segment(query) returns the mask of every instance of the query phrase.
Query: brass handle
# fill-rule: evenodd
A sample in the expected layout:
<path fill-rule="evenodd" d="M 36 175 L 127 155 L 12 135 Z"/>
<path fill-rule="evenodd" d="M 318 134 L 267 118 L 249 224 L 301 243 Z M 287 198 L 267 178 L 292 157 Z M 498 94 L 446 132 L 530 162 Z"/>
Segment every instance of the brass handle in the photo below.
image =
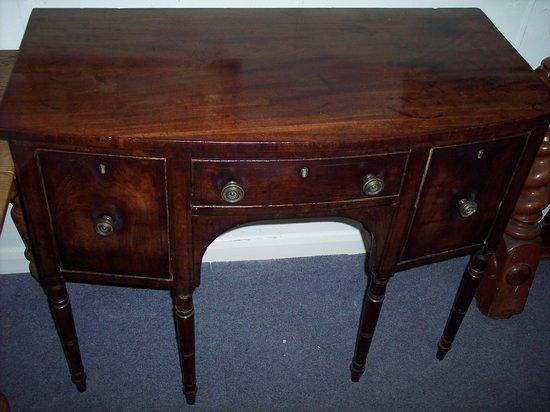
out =
<path fill-rule="evenodd" d="M 380 178 L 372 174 L 367 174 L 363 180 L 363 191 L 365 195 L 369 196 L 373 196 L 379 194 L 383 190 L 384 186 L 384 181 Z"/>
<path fill-rule="evenodd" d="M 459 200 L 458 204 L 459 208 L 459 212 L 462 217 L 469 217 L 473 215 L 477 212 L 478 206 L 478 205 L 475 201 L 467 199 L 468 198 L 464 198 Z"/>
<path fill-rule="evenodd" d="M 105 215 L 95 220 L 94 225 L 95 231 L 98 235 L 103 236 L 109 236 L 113 234 L 115 230 L 115 226 L 113 218 L 107 215 Z"/>
<path fill-rule="evenodd" d="M 222 199 L 228 203 L 234 204 L 240 202 L 244 197 L 244 191 L 243 187 L 234 181 L 230 181 L 224 185 L 222 189 L 221 194 Z"/>

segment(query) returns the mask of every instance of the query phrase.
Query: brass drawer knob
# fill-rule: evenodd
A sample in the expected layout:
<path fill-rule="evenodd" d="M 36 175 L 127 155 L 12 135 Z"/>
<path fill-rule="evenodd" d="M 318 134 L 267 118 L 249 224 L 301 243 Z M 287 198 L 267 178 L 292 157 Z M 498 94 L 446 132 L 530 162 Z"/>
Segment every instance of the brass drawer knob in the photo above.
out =
<path fill-rule="evenodd" d="M 369 196 L 373 196 L 378 194 L 382 191 L 384 187 L 384 183 L 382 179 L 372 174 L 367 174 L 363 180 L 363 191 L 365 195 Z"/>
<path fill-rule="evenodd" d="M 240 202 L 244 197 L 244 191 L 243 187 L 234 181 L 230 181 L 224 185 L 222 189 L 221 194 L 222 199 L 228 203 L 234 204 Z"/>
<path fill-rule="evenodd" d="M 459 200 L 458 204 L 459 208 L 459 212 L 462 217 L 469 217 L 473 215 L 477 212 L 478 206 L 478 205 L 475 201 L 467 199 L 468 198 L 464 198 L 460 200 Z"/>
<path fill-rule="evenodd" d="M 114 220 L 109 215 L 105 215 L 95 220 L 94 225 L 95 231 L 98 235 L 103 236 L 109 236 L 113 234 L 115 230 Z"/>

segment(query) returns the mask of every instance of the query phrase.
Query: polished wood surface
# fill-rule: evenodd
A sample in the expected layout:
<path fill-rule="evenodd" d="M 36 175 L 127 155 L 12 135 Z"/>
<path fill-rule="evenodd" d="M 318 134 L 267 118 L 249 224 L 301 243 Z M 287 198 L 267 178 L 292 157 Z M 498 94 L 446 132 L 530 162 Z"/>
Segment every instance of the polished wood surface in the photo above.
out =
<path fill-rule="evenodd" d="M 69 153 L 62 151 L 41 150 L 37 154 L 52 223 L 61 271 L 82 271 L 150 277 L 170 278 L 168 228 L 165 165 L 164 159 L 143 158 L 94 154 Z M 114 232 L 106 236 L 98 236 L 93 225 L 89 224 L 90 216 L 95 223 L 104 216 L 111 216 Z"/>
<path fill-rule="evenodd" d="M 359 200 L 366 202 L 373 198 L 385 196 L 395 196 L 399 193 L 408 156 L 408 152 L 362 157 L 333 158 L 316 160 L 307 159 L 280 161 L 264 160 L 228 161 L 193 161 L 193 204 L 197 206 L 206 205 L 227 205 L 219 195 L 223 187 L 228 181 L 238 181 L 246 193 L 239 205 L 264 205 L 291 204 Z M 363 191 L 363 179 L 369 173 L 384 180 L 384 186 L 379 193 L 366 197 Z M 303 177 L 301 171 L 303 167 L 307 169 Z"/>
<path fill-rule="evenodd" d="M 387 141 L 408 134 L 422 140 L 459 129 L 491 127 L 496 123 L 528 122 L 547 115 L 549 92 L 540 87 L 540 80 L 479 9 L 212 10 L 129 10 L 95 9 L 91 10 L 39 9 L 32 13 L 0 115 L 0 131 L 6 136 L 50 141 L 117 140 L 118 145 L 137 139 L 162 140 L 261 141 L 314 141 L 329 144 L 335 139 L 348 142 L 376 139 Z"/>
<path fill-rule="evenodd" d="M 510 178 L 514 171 L 524 146 L 525 136 L 466 145 L 441 147 L 432 150 L 422 191 L 420 195 L 408 243 L 403 256 L 404 261 L 483 243 L 486 235 L 490 228 Z M 478 205 L 479 211 L 467 219 L 463 218 L 458 212 L 458 208 L 448 206 L 458 204 L 461 199 L 474 200 Z M 496 174 L 503 174 L 502 179 L 493 179 Z M 437 239 L 437 242 L 427 242 L 426 239 Z M 453 232 L 453 237 L 447 234 Z"/>
<path fill-rule="evenodd" d="M 350 375 L 356 382 L 364 371 L 389 279 L 399 270 L 460 255 L 475 254 L 465 272 L 439 346 L 439 359 L 448 351 L 510 217 L 550 120 L 550 93 L 533 71 L 478 9 L 362 10 L 34 10 L 4 99 L 0 106 L 0 133 L 9 140 L 20 188 L 20 202 L 41 282 L 44 287 L 72 377 L 79 390 L 85 389 L 85 378 L 65 282 L 76 281 L 171 289 L 184 392 L 188 403 L 196 401 L 195 353 L 193 292 L 199 286 L 201 262 L 206 248 L 222 233 L 238 225 L 259 220 L 338 217 L 356 220 L 364 228 L 369 254 L 366 286 Z M 245 197 L 237 203 L 227 203 L 220 192 L 231 180 L 241 185 Z M 371 195 L 362 189 L 368 175 L 384 184 L 380 191 Z M 477 211 L 469 217 L 461 216 L 460 200 L 476 201 Z"/>
<path fill-rule="evenodd" d="M 489 263 L 486 276 L 482 281 L 476 297 L 479 310 L 486 315 L 493 318 L 506 318 L 522 312 L 527 300 L 536 272 L 540 259 L 550 256 L 545 252 L 550 246 L 550 242 L 547 235 L 550 227 L 546 227 L 546 219 L 543 219 L 543 211 L 550 203 L 550 132 L 547 132 L 516 205 L 513 214 L 506 227 L 504 234 L 497 251 L 492 257 Z M 550 58 L 546 58 L 536 71 L 542 80 L 550 87 Z"/>

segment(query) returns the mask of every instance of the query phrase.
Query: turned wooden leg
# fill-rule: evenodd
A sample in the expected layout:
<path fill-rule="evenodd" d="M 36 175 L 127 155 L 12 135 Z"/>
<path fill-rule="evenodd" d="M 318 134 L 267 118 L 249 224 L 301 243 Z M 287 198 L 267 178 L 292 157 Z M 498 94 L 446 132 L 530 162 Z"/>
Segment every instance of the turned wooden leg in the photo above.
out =
<path fill-rule="evenodd" d="M 41 283 L 48 299 L 49 308 L 61 342 L 71 375 L 71 379 L 80 393 L 86 391 L 86 377 L 82 363 L 69 297 L 63 279 L 56 279 L 54 283 L 51 279 L 46 279 Z M 25 256 L 29 261 L 29 267 L 31 275 L 40 282 L 40 280 L 31 249 L 30 244 L 29 235 L 16 185 L 14 185 L 11 196 L 12 209 L 11 215 L 15 225 L 25 245 Z"/>
<path fill-rule="evenodd" d="M 550 133 L 547 133 L 536 157 L 511 217 L 500 242 L 497 251 L 492 258 L 485 276 L 476 295 L 478 308 L 483 314 L 492 318 L 507 318 L 513 315 L 521 313 L 525 305 L 542 253 L 541 235 L 543 211 L 550 202 Z"/>
<path fill-rule="evenodd" d="M 489 257 L 478 252 L 472 256 L 468 265 L 465 270 L 450 313 L 442 336 L 438 344 L 436 359 L 442 360 L 450 349 L 453 341 L 457 333 L 467 311 L 472 301 L 488 263 Z"/>
<path fill-rule="evenodd" d="M 86 389 L 86 376 L 83 366 L 76 332 L 69 297 L 64 282 L 54 285 L 44 284 L 44 289 L 48 298 L 48 303 L 63 349 L 69 368 L 71 379 L 76 386 L 79 392 L 84 392 Z"/>
<path fill-rule="evenodd" d="M 174 302 L 174 311 L 177 337 L 183 385 L 183 392 L 186 398 L 187 403 L 191 405 L 194 404 L 197 390 L 196 386 L 195 367 L 194 312 L 192 294 L 175 295 L 173 298 Z"/>
<path fill-rule="evenodd" d="M 379 316 L 381 310 L 387 284 L 390 277 L 380 277 L 370 274 L 368 284 L 364 295 L 361 314 L 356 341 L 354 356 L 350 368 L 352 381 L 357 382 L 365 371 L 365 363 Z"/>

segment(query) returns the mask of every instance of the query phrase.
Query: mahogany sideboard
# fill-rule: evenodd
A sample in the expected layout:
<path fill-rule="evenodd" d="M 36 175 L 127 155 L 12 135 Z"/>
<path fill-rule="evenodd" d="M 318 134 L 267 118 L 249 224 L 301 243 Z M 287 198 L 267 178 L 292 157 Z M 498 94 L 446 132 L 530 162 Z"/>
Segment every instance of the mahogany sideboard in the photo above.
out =
<path fill-rule="evenodd" d="M 76 281 L 171 289 L 173 300 L 184 392 L 188 403 L 196 401 L 193 291 L 199 286 L 201 261 L 205 249 L 222 231 L 247 222 L 278 218 L 344 217 L 360 221 L 370 239 L 366 286 L 351 369 L 351 380 L 360 380 L 390 277 L 404 269 L 457 256 L 471 254 L 437 349 L 438 360 L 448 352 L 491 257 L 495 251 L 548 126 L 550 115 L 550 93 L 539 78 L 480 10 L 475 9 L 131 10 L 39 9 L 33 11 L 0 108 L 0 135 L 9 142 L 15 166 L 20 200 L 15 204 L 24 214 L 37 276 L 45 291 L 73 381 L 81 392 L 87 386 L 65 281 Z"/>

